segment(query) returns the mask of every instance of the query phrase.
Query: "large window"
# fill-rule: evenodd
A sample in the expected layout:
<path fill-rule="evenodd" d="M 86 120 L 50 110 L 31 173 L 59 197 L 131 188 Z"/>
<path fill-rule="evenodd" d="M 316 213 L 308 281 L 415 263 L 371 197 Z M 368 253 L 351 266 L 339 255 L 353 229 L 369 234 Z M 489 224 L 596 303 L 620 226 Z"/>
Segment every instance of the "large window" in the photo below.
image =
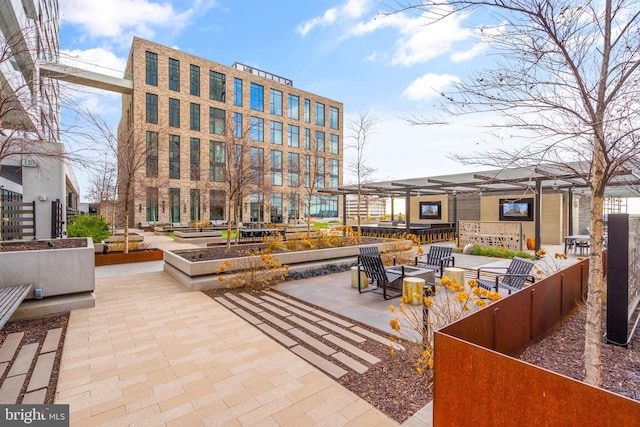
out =
<path fill-rule="evenodd" d="M 234 105 L 237 106 L 241 106 L 243 105 L 242 101 L 243 91 L 243 82 L 242 80 L 238 78 L 234 78 Z"/>
<path fill-rule="evenodd" d="M 252 184 L 260 185 L 263 183 L 264 167 L 264 150 L 261 148 L 251 147 L 250 152 L 250 159 L 251 181 Z"/>
<path fill-rule="evenodd" d="M 311 133 L 310 129 L 306 128 L 304 128 L 304 149 L 309 150 L 310 148 Z"/>
<path fill-rule="evenodd" d="M 224 135 L 225 133 L 226 122 L 225 115 L 225 111 L 214 107 L 210 107 L 209 112 L 209 133 L 219 135 Z"/>
<path fill-rule="evenodd" d="M 146 122 L 156 124 L 158 123 L 158 96 L 154 94 L 146 93 Z"/>
<path fill-rule="evenodd" d="M 151 178 L 158 178 L 158 132 L 146 131 L 146 177 Z"/>
<path fill-rule="evenodd" d="M 255 83 L 251 83 L 250 90 L 250 109 L 258 111 L 264 111 L 264 87 Z"/>
<path fill-rule="evenodd" d="M 289 194 L 288 199 L 288 218 L 291 219 L 298 219 L 300 218 L 299 209 L 300 202 L 299 201 L 299 195 L 297 194 Z"/>
<path fill-rule="evenodd" d="M 330 107 L 329 110 L 330 114 L 329 121 L 329 127 L 333 129 L 339 129 L 339 109 L 335 107 Z"/>
<path fill-rule="evenodd" d="M 192 64 L 190 66 L 190 94 L 194 96 L 200 96 L 200 67 Z"/>
<path fill-rule="evenodd" d="M 200 189 L 190 189 L 190 221 L 198 221 L 201 219 L 200 204 Z"/>
<path fill-rule="evenodd" d="M 168 82 L 169 90 L 176 91 L 180 91 L 180 62 L 175 59 L 169 58 L 168 67 Z"/>
<path fill-rule="evenodd" d="M 329 162 L 329 179 L 330 181 L 329 186 L 334 188 L 339 186 L 339 160 L 335 159 L 330 159 Z"/>
<path fill-rule="evenodd" d="M 288 178 L 287 185 L 290 187 L 299 187 L 299 171 L 300 167 L 299 162 L 299 154 L 290 152 L 288 154 L 288 160 L 287 164 L 288 172 Z"/>
<path fill-rule="evenodd" d="M 210 181 L 220 182 L 224 181 L 225 155 L 225 146 L 223 142 L 210 141 L 210 151 L 209 155 L 210 159 Z"/>
<path fill-rule="evenodd" d="M 264 142 L 264 120 L 261 118 L 250 116 L 250 140 L 255 141 Z"/>
<path fill-rule="evenodd" d="M 303 110 L 304 117 L 304 121 L 308 123 L 310 122 L 310 115 L 311 101 L 308 99 L 304 99 L 304 112 Z"/>
<path fill-rule="evenodd" d="M 255 222 L 264 222 L 264 193 L 255 193 L 250 195 L 250 221 Z"/>
<path fill-rule="evenodd" d="M 272 193 L 270 196 L 270 222 L 278 224 L 283 222 L 283 198 L 281 193 Z"/>
<path fill-rule="evenodd" d="M 283 186 L 282 167 L 282 151 L 272 150 L 271 152 L 270 161 L 271 169 L 270 167 L 271 179 L 271 184 L 275 186 Z"/>
<path fill-rule="evenodd" d="M 169 98 L 169 126 L 180 128 L 180 101 L 177 99 Z"/>
<path fill-rule="evenodd" d="M 281 91 L 274 89 L 270 89 L 270 113 L 274 115 L 282 116 L 282 106 L 283 100 Z"/>
<path fill-rule="evenodd" d="M 330 146 L 329 147 L 329 152 L 332 154 L 339 154 L 339 136 L 334 134 L 330 134 L 329 137 Z"/>
<path fill-rule="evenodd" d="M 195 103 L 190 103 L 190 129 L 196 131 L 200 131 L 200 105 Z"/>
<path fill-rule="evenodd" d="M 272 144 L 281 145 L 282 145 L 282 132 L 283 126 L 282 128 L 282 123 L 280 122 L 271 121 L 270 126 L 270 140 Z"/>
<path fill-rule="evenodd" d="M 324 152 L 325 150 L 325 133 L 321 131 L 315 131 L 315 147 L 316 151 L 320 152 Z"/>
<path fill-rule="evenodd" d="M 190 140 L 190 178 L 192 181 L 196 181 L 200 180 L 200 139 L 191 137 Z"/>
<path fill-rule="evenodd" d="M 210 99 L 221 102 L 225 102 L 226 80 L 226 75 L 215 71 L 210 71 Z"/>
<path fill-rule="evenodd" d="M 180 188 L 169 188 L 169 196 L 170 218 L 170 222 L 175 223 L 180 223 Z"/>
<path fill-rule="evenodd" d="M 158 67 L 157 60 L 158 62 L 157 54 L 152 52 L 146 51 L 146 84 L 156 86 L 158 85 Z"/>
<path fill-rule="evenodd" d="M 243 138 L 243 117 L 242 113 L 240 113 L 234 112 L 234 137 L 237 138 Z"/>
<path fill-rule="evenodd" d="M 158 221 L 158 187 L 146 187 L 146 221 L 154 222 Z"/>
<path fill-rule="evenodd" d="M 180 179 L 180 136 L 176 135 L 169 135 L 169 179 Z"/>
<path fill-rule="evenodd" d="M 288 146 L 296 148 L 300 147 L 299 146 L 299 127 L 294 125 L 288 125 Z"/>
<path fill-rule="evenodd" d="M 220 190 L 210 190 L 210 195 L 209 199 L 210 205 L 210 220 L 224 220 L 226 199 L 225 192 Z"/>
<path fill-rule="evenodd" d="M 299 120 L 299 97 L 295 95 L 289 94 L 288 97 L 288 118 L 292 119 Z"/>
<path fill-rule="evenodd" d="M 321 103 L 317 102 L 315 104 L 315 124 L 320 126 L 324 126 L 325 124 L 325 105 Z"/>
<path fill-rule="evenodd" d="M 316 157 L 315 180 L 315 188 L 321 189 L 325 187 L 325 159 L 321 157 Z"/>

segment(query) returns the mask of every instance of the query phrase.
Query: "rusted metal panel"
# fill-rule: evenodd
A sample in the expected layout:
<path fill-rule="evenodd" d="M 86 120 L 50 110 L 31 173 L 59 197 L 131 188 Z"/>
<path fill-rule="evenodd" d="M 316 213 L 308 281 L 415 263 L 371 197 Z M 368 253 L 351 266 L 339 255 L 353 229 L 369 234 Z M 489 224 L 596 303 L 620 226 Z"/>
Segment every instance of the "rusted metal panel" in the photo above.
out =
<path fill-rule="evenodd" d="M 433 415 L 434 426 L 490 426 L 531 425 L 566 426 L 581 425 L 616 426 L 629 425 L 640 419 L 640 403 L 632 400 L 540 368 L 444 334 L 436 331 L 435 338 L 436 357 L 435 364 Z"/>

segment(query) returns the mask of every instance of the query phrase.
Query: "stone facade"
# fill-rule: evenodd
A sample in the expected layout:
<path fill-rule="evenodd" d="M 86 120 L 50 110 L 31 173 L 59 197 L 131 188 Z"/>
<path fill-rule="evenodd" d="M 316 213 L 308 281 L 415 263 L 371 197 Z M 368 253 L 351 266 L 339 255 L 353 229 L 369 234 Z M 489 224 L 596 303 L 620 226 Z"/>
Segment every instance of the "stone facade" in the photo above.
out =
<path fill-rule="evenodd" d="M 310 193 L 304 187 L 304 156 L 309 156 L 313 176 L 317 157 L 324 160 L 323 180 L 325 188 L 342 184 L 343 176 L 344 127 L 342 103 L 293 87 L 290 81 L 274 75 L 243 66 L 226 66 L 139 38 L 134 38 L 126 70 L 134 82 L 133 95 L 123 95 L 122 116 L 118 131 L 120 157 L 128 158 L 135 175 L 132 196 L 129 203 L 130 225 L 137 225 L 140 221 L 175 222 L 187 223 L 196 220 L 227 220 L 227 201 L 221 218 L 220 203 L 211 199 L 211 191 L 226 192 L 225 183 L 212 179 L 210 172 L 210 155 L 211 143 L 238 144 L 229 135 L 235 114 L 241 114 L 243 134 L 249 135 L 252 120 L 263 121 L 263 141 L 257 141 L 247 137 L 247 146 L 264 149 L 263 185 L 252 184 L 247 187 L 240 206 L 242 210 L 241 222 L 255 221 L 257 212 L 260 222 L 285 222 L 293 216 L 289 208 L 289 200 L 296 200 L 294 195 L 298 195 L 298 216 L 304 218 L 304 196 Z M 157 177 L 149 177 L 145 153 L 147 131 L 158 132 Z M 339 214 L 338 198 L 316 195 L 311 215 L 324 216 L 327 212 Z M 225 79 L 223 100 L 210 99 L 210 72 L 221 73 Z M 226 123 L 224 135 L 210 132 L 210 108 L 224 111 Z M 179 139 L 179 179 L 169 177 L 170 162 L 169 139 L 175 142 Z M 299 186 L 288 186 L 289 163 L 288 153 L 296 153 L 299 157 Z M 157 85 L 147 83 L 147 51 L 157 56 Z M 263 86 L 263 112 L 251 108 L 251 84 Z M 157 97 L 157 123 L 149 123 L 147 116 L 147 93 Z M 270 108 L 272 89 L 282 94 L 281 114 L 272 114 Z M 275 181 L 271 181 L 271 158 L 273 150 L 280 152 L 282 157 L 281 168 L 275 167 Z M 288 146 L 289 124 L 299 128 L 299 147 Z M 199 95 L 191 94 L 192 65 L 199 68 Z M 289 95 L 297 96 L 299 101 L 298 118 L 289 118 Z M 271 123 L 281 124 L 282 145 L 271 140 Z M 170 123 L 170 101 L 179 106 L 179 123 Z M 236 105 L 236 78 L 242 81 L 242 105 Z M 316 123 L 316 106 L 324 106 L 324 126 Z M 170 89 L 170 61 L 179 71 L 179 78 L 171 80 L 174 87 Z M 324 150 L 318 150 L 316 144 L 316 132 L 324 132 Z M 193 108 L 199 109 L 199 129 L 193 129 Z M 264 206 L 263 213 L 259 213 L 256 195 L 263 193 Z M 119 172 L 120 195 L 125 181 L 123 168 L 120 164 Z M 125 141 L 130 141 L 136 156 L 126 152 Z M 310 146 L 305 149 L 305 128 L 310 133 Z M 305 99 L 309 104 L 309 120 L 305 121 Z M 191 149 L 193 138 L 199 140 L 199 150 Z M 330 138 L 338 141 L 337 149 L 331 150 Z M 192 176 L 192 163 L 200 178 Z M 279 196 L 282 200 L 279 215 L 277 203 Z M 199 164 L 193 154 L 199 152 Z M 178 162 L 173 151 L 174 166 Z M 219 201 L 222 193 L 216 193 Z M 278 179 L 279 169 L 282 183 Z"/>

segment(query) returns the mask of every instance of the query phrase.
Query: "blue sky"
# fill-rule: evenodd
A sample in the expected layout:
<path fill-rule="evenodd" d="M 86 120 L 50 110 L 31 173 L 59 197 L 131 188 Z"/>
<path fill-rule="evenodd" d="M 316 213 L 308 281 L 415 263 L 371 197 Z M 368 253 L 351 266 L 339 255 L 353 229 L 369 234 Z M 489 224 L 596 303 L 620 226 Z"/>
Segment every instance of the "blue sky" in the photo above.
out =
<path fill-rule="evenodd" d="M 475 36 L 473 27 L 476 16 L 458 16 L 428 27 L 416 12 L 383 16 L 379 11 L 389 11 L 385 3 L 374 0 L 284 0 L 276 1 L 252 0 L 237 1 L 229 0 L 158 1 L 146 0 L 62 0 L 60 4 L 60 47 L 63 61 L 108 74 L 122 76 L 133 35 L 138 36 L 226 65 L 238 61 L 293 80 L 293 86 L 344 102 L 346 146 L 353 142 L 347 125 L 362 111 L 368 111 L 381 119 L 368 143 L 366 160 L 376 171 L 375 178 L 381 180 L 455 173 L 470 170 L 447 158 L 446 154 L 485 149 L 493 143 L 479 128 L 460 125 L 442 128 L 410 127 L 404 118 L 410 115 L 427 115 L 435 113 L 438 94 L 452 82 L 461 79 L 486 62 L 485 47 Z M 116 126 L 120 116 L 120 95 L 97 91 L 82 91 L 73 93 L 78 101 L 101 114 Z M 86 194 L 85 171 L 77 171 L 82 190 Z M 346 149 L 345 163 L 353 157 L 353 150 Z M 345 171 L 345 185 L 353 179 Z"/>

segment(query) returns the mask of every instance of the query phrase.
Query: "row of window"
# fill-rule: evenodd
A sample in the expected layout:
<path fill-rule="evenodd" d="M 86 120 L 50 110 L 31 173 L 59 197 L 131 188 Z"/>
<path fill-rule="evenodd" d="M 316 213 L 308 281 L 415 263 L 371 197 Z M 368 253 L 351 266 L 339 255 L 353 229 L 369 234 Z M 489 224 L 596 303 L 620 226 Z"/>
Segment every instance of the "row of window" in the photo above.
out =
<path fill-rule="evenodd" d="M 209 134 L 225 135 L 226 123 L 226 111 L 218 108 L 209 107 Z M 158 124 L 158 95 L 146 93 L 146 123 Z M 258 142 L 264 142 L 264 118 L 250 116 L 250 140 Z M 169 127 L 180 128 L 180 101 L 169 97 Z M 190 130 L 201 131 L 201 105 L 196 103 L 190 103 L 189 113 L 190 119 Z M 283 145 L 283 122 L 271 121 L 269 126 L 271 143 L 277 145 Z M 287 141 L 289 147 L 300 148 L 300 126 L 288 124 L 287 129 Z M 314 139 L 313 147 L 316 151 L 325 152 L 326 135 L 324 131 L 315 130 L 313 135 Z M 243 114 L 235 112 L 233 116 L 233 132 L 235 138 L 243 138 Z M 329 134 L 329 154 L 339 154 L 339 134 Z M 310 128 L 303 128 L 303 145 L 305 149 L 312 149 L 312 134 Z"/>
<path fill-rule="evenodd" d="M 306 187 L 310 187 L 312 183 L 317 188 L 325 188 L 325 158 L 302 155 L 303 165 L 300 164 L 301 154 L 290 152 L 287 156 L 287 186 L 292 187 L 298 187 L 301 183 Z M 216 182 L 224 181 L 226 162 L 225 142 L 209 141 L 209 180 Z M 153 178 L 158 178 L 158 132 L 146 131 L 146 177 Z M 264 148 L 251 147 L 249 157 L 251 173 L 251 183 L 258 185 L 263 184 L 264 172 Z M 169 179 L 180 179 L 180 135 L 169 135 Z M 283 152 L 279 150 L 270 150 L 270 176 L 272 185 L 283 186 Z M 190 180 L 200 180 L 201 160 L 200 138 L 190 138 Z M 335 187 L 339 186 L 339 159 L 329 159 L 329 187 Z M 241 146 L 236 144 L 234 152 L 236 164 L 242 161 Z M 304 176 L 300 176 L 301 171 L 304 171 Z"/>
<path fill-rule="evenodd" d="M 146 187 L 146 221 L 158 221 L 161 213 L 163 218 L 168 207 L 169 222 L 181 222 L 181 218 L 185 217 L 188 209 L 190 221 L 197 221 L 207 217 L 211 220 L 225 220 L 225 209 L 227 200 L 225 192 L 220 190 L 209 190 L 209 206 L 201 198 L 200 189 L 189 189 L 189 199 L 181 200 L 179 188 L 169 188 L 169 202 L 167 207 L 164 201 L 159 204 L 158 187 Z M 299 219 L 301 211 L 306 217 L 308 206 L 305 199 L 296 194 L 283 195 L 282 193 L 271 193 L 269 199 L 269 220 L 273 223 L 283 223 L 283 203 L 286 195 L 288 218 Z M 324 196 L 312 195 L 310 217 L 338 217 L 338 196 Z M 264 209 L 264 193 L 252 193 L 249 198 L 249 216 L 251 221 L 262 222 L 266 220 Z"/>
<path fill-rule="evenodd" d="M 215 71 L 209 71 L 209 99 L 221 102 L 226 102 L 226 75 Z M 146 84 L 158 87 L 158 57 L 156 53 L 146 51 Z M 265 107 L 264 96 L 264 86 L 256 83 L 250 83 L 250 109 L 263 112 Z M 169 57 L 168 64 L 168 88 L 173 91 L 180 92 L 180 61 Z M 283 91 L 271 88 L 269 95 L 269 111 L 271 115 L 283 116 Z M 200 67 L 190 63 L 189 93 L 193 96 L 200 96 Z M 287 111 L 288 119 L 300 120 L 300 99 L 298 95 L 288 94 Z M 235 106 L 243 106 L 243 80 L 234 77 L 233 102 Z M 325 104 L 316 101 L 314 104 L 315 108 L 315 124 L 319 126 L 325 126 Z M 329 127 L 333 129 L 339 129 L 339 111 L 337 107 L 329 106 Z M 311 100 L 303 99 L 303 121 L 311 123 Z"/>

